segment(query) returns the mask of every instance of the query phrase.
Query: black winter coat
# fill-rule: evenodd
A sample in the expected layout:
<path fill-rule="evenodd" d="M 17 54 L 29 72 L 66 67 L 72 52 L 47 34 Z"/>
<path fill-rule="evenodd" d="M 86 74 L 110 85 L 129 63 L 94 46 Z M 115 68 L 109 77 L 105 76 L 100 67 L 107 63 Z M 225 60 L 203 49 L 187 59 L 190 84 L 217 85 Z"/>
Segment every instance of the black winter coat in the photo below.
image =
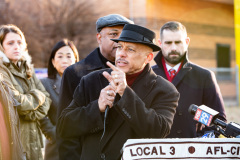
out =
<path fill-rule="evenodd" d="M 187 53 L 182 67 L 175 77 L 172 82 L 177 89 L 180 94 L 180 98 L 176 113 L 174 119 L 173 125 L 170 134 L 166 137 L 171 138 L 192 138 L 202 136 L 205 131 L 209 130 L 209 128 L 202 129 L 202 125 L 198 124 L 197 122 L 193 120 L 193 116 L 188 111 L 189 106 L 192 104 L 201 105 L 203 104 L 219 112 L 219 118 L 224 121 L 226 121 L 226 116 L 222 96 L 214 74 L 213 72 L 199 66 L 188 61 Z M 157 65 L 152 67 L 155 73 L 161 76 L 166 79 L 167 79 L 163 68 L 161 58 L 162 60 L 162 54 L 160 51 L 154 59 Z"/>
<path fill-rule="evenodd" d="M 60 99 L 58 111 L 58 117 L 59 117 L 62 111 L 69 105 L 73 98 L 74 91 L 79 83 L 82 77 L 93 71 L 98 70 L 105 68 L 106 68 L 101 59 L 99 55 L 100 53 L 101 55 L 99 48 L 97 48 L 92 52 L 84 59 L 72 65 L 65 69 L 64 73 L 63 73 L 61 86 L 60 93 Z"/>
<path fill-rule="evenodd" d="M 101 59 L 100 54 L 100 50 L 101 49 L 97 48 L 92 52 L 84 59 L 66 68 L 63 74 L 59 98 L 58 117 L 59 117 L 61 113 L 71 102 L 72 101 L 74 92 L 82 77 L 93 71 L 101 69 L 106 68 L 106 66 Z M 79 140 L 67 139 L 62 139 L 58 136 L 58 132 L 57 135 L 57 141 L 59 153 L 59 157 L 61 160 L 70 159 L 74 160 L 80 158 L 81 147 L 79 143 Z"/>
<path fill-rule="evenodd" d="M 142 138 L 162 138 L 168 135 L 172 124 L 175 111 L 179 97 L 179 94 L 176 89 L 172 84 L 161 77 L 157 76 L 151 69 L 150 65 L 147 65 L 144 70 L 133 83 L 132 88 L 127 87 L 122 97 L 116 95 L 113 107 L 109 111 L 106 124 L 106 131 L 102 140 L 100 140 L 103 133 L 103 114 L 100 112 L 98 104 L 98 99 L 101 90 L 109 84 L 108 82 L 102 74 L 103 71 L 111 71 L 110 69 L 106 69 L 94 72 L 83 77 L 79 85 L 76 89 L 74 94 L 74 98 L 70 105 L 62 113 L 59 119 L 59 124 L 58 131 L 63 138 L 74 138 L 81 137 L 82 141 L 82 145 L 81 160 L 91 159 L 98 160 L 96 159 L 116 160 L 121 158 L 121 150 L 127 139 Z"/>

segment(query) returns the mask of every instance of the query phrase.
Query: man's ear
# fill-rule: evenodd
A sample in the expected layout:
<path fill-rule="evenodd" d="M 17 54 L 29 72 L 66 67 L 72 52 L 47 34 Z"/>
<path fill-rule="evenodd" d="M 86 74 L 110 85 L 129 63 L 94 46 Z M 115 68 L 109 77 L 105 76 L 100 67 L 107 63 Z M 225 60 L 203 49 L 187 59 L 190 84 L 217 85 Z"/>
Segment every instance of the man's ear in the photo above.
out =
<path fill-rule="evenodd" d="M 160 47 L 162 43 L 160 39 L 158 39 L 158 43 Z"/>
<path fill-rule="evenodd" d="M 153 53 L 152 52 L 148 54 L 147 57 L 146 61 L 145 62 L 146 64 L 150 62 L 153 58 Z"/>
<path fill-rule="evenodd" d="M 187 37 L 186 40 L 186 44 L 189 45 L 190 43 L 190 37 Z"/>
<path fill-rule="evenodd" d="M 101 34 L 99 33 L 97 33 L 96 36 L 98 44 L 101 44 Z"/>

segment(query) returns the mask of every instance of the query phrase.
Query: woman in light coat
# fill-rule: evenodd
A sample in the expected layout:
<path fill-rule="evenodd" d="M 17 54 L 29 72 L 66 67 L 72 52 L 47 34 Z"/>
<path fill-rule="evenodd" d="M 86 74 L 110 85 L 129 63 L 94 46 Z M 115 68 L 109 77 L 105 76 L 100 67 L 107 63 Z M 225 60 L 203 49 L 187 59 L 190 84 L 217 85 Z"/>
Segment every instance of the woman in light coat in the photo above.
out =
<path fill-rule="evenodd" d="M 0 28 L 0 70 L 6 83 L 9 87 L 12 92 L 14 97 L 20 104 L 17 108 L 18 113 L 20 118 L 20 136 L 24 151 L 26 154 L 27 160 L 43 160 L 42 155 L 41 148 L 43 147 L 42 134 L 40 127 L 39 120 L 43 119 L 46 116 L 50 106 L 51 101 L 49 95 L 40 81 L 36 76 L 34 72 L 33 66 L 31 63 L 31 58 L 27 51 L 27 46 L 25 38 L 21 30 L 17 26 L 13 25 L 2 25 Z"/>
<path fill-rule="evenodd" d="M 67 67 L 79 61 L 78 51 L 77 50 L 73 43 L 67 39 L 64 39 L 56 43 L 52 50 L 49 60 L 48 65 L 48 77 L 41 80 L 46 89 L 50 95 L 50 97 L 52 101 L 47 117 L 40 121 L 41 125 L 42 131 L 47 139 L 46 140 L 45 155 L 44 159 L 47 160 L 58 160 L 59 158 L 57 146 L 56 141 L 56 133 L 57 113 L 57 109 L 59 101 L 59 94 L 61 82 L 61 78 L 64 71 Z"/>

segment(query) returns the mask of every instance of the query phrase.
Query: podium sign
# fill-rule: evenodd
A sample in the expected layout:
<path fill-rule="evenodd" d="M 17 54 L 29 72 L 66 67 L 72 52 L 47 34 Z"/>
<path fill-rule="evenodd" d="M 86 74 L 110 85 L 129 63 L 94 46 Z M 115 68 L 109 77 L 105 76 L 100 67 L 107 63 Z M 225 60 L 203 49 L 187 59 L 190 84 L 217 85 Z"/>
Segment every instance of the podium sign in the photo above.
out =
<path fill-rule="evenodd" d="M 123 151 L 122 160 L 137 160 L 170 159 L 195 159 L 193 160 L 200 159 L 209 159 L 213 160 L 222 159 L 240 159 L 240 138 L 206 138 L 170 139 L 130 139 L 125 143 L 123 147 Z"/>

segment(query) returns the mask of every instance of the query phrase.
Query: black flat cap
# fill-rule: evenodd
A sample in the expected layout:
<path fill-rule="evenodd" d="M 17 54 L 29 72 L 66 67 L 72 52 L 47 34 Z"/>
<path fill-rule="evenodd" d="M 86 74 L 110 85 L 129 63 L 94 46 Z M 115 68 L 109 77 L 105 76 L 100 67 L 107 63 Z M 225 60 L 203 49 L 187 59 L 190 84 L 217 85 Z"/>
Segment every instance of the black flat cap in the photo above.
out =
<path fill-rule="evenodd" d="M 96 28 L 97 32 L 99 32 L 103 29 L 101 28 L 112 26 L 122 25 L 129 24 L 133 24 L 134 22 L 123 16 L 118 14 L 109 14 L 109 15 L 102 17 L 99 18 L 96 23 Z"/>
<path fill-rule="evenodd" d="M 119 39 L 110 39 L 116 42 L 122 41 L 124 42 L 128 42 L 144 44 L 144 45 L 148 46 L 153 49 L 154 52 L 160 50 L 160 47 L 154 44 L 153 41 L 155 38 L 155 33 L 152 31 L 148 29 L 141 26 L 136 25 L 132 24 L 126 24 L 123 29 L 120 35 Z"/>

